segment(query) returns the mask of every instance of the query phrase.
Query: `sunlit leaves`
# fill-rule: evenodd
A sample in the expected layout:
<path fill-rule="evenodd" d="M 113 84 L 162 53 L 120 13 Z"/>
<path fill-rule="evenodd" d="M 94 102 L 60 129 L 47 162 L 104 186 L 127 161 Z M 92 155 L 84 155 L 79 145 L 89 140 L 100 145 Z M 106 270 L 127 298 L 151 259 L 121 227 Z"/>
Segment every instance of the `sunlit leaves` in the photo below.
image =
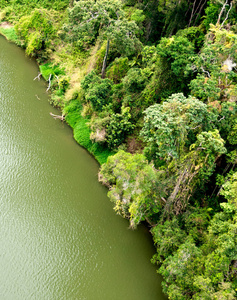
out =
<path fill-rule="evenodd" d="M 115 204 L 114 208 L 116 212 L 130 220 L 130 225 L 135 228 L 139 223 L 147 218 L 149 218 L 158 213 L 161 207 L 161 197 L 164 196 L 165 188 L 162 184 L 161 178 L 163 173 L 158 173 L 153 166 L 148 163 L 145 157 L 141 154 L 132 155 L 123 151 L 119 151 L 117 154 L 109 158 L 107 163 L 101 167 L 100 176 L 100 181 L 111 186 L 108 195 L 111 200 Z"/>
<path fill-rule="evenodd" d="M 237 91 L 235 87 L 236 77 L 235 69 L 237 58 L 237 36 L 234 32 L 221 29 L 217 26 L 211 25 L 210 30 L 207 35 L 205 43 L 200 53 L 195 60 L 190 66 L 193 71 L 198 73 L 197 78 L 192 80 L 190 84 L 191 90 L 193 95 L 200 98 L 205 101 L 207 100 L 208 102 L 216 100 L 226 101 L 227 100 L 236 100 L 237 95 Z"/>
<path fill-rule="evenodd" d="M 191 97 L 186 98 L 183 94 L 174 94 L 164 102 L 161 104 L 156 104 L 150 107 L 145 111 L 144 126 L 141 133 L 148 148 L 152 149 L 155 144 L 156 148 L 156 158 L 160 157 L 164 159 L 175 158 L 179 158 L 181 154 L 185 151 L 185 145 L 187 141 L 188 134 L 201 132 L 203 130 L 209 127 L 209 121 L 216 116 L 209 112 L 207 106 L 195 98 Z"/>
<path fill-rule="evenodd" d="M 38 52 L 46 47 L 50 47 L 50 40 L 55 32 L 53 21 L 53 17 L 47 10 L 41 9 L 35 9 L 30 16 L 25 16 L 20 19 L 16 26 L 16 30 L 20 37 L 24 40 L 26 47 L 26 52 L 28 55 L 35 56 L 37 52 Z"/>
<path fill-rule="evenodd" d="M 99 36 L 103 39 L 107 38 L 112 41 L 113 46 L 120 54 L 130 55 L 135 53 L 140 44 L 139 40 L 136 37 L 136 32 L 138 28 L 135 21 L 128 21 L 125 17 L 122 7 L 121 1 L 115 0 L 111 1 L 107 0 L 101 0 L 95 1 L 91 0 L 87 1 L 83 0 L 75 3 L 74 7 L 69 10 L 69 24 L 64 28 L 69 34 L 64 38 L 73 42 L 74 46 L 85 49 L 94 43 Z"/>

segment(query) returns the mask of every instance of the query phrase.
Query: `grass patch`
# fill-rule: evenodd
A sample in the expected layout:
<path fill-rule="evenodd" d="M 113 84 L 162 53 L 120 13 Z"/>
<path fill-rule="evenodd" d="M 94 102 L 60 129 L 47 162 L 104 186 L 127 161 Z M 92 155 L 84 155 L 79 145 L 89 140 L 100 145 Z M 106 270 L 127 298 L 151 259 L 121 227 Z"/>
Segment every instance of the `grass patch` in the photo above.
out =
<path fill-rule="evenodd" d="M 51 76 L 57 75 L 55 76 L 64 75 L 65 75 L 65 71 L 58 66 L 56 66 L 51 63 L 45 63 L 47 64 L 40 65 L 39 68 L 42 75 L 45 80 L 48 81 L 51 74 Z"/>
<path fill-rule="evenodd" d="M 82 106 L 78 101 L 79 100 L 72 100 L 65 105 L 64 112 L 66 115 L 66 121 L 73 129 L 74 138 L 77 142 L 77 143 L 83 147 L 88 150 L 88 152 L 92 154 L 99 163 L 102 164 L 106 162 L 108 157 L 114 154 L 115 153 L 109 150 L 109 149 L 98 143 L 93 143 L 90 139 L 91 130 L 90 129 L 88 125 L 89 120 L 88 118 L 84 118 L 81 116 Z"/>
<path fill-rule="evenodd" d="M 15 27 L 3 28 L 5 27 L 0 27 L 0 32 L 4 37 L 5 35 L 6 39 L 12 42 L 13 42 L 18 45 L 21 45 L 21 43 L 18 37 L 14 28 Z"/>

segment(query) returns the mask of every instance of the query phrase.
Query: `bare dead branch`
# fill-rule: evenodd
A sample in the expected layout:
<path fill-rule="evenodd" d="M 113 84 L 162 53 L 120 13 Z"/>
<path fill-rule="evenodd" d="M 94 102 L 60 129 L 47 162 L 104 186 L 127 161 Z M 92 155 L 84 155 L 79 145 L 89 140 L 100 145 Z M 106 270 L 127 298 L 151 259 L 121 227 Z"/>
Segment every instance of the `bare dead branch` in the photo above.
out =
<path fill-rule="evenodd" d="M 222 28 L 226 20 L 228 19 L 229 13 L 232 8 L 232 1 L 230 4 L 230 7 L 227 13 L 226 17 L 222 23 L 220 28 Z"/>
<path fill-rule="evenodd" d="M 207 74 L 209 78 L 211 77 L 209 72 L 205 70 L 204 69 L 202 65 L 201 69 L 203 72 Z"/>
<path fill-rule="evenodd" d="M 225 118 L 225 116 L 224 116 L 217 121 L 219 122 Z"/>
<path fill-rule="evenodd" d="M 50 115 L 55 119 L 60 119 L 62 121 L 66 120 L 65 119 L 65 115 L 62 114 L 60 117 L 60 115 L 56 115 L 50 112 Z"/>
<path fill-rule="evenodd" d="M 195 0 L 193 4 L 191 15 L 188 26 L 189 28 L 193 17 L 195 5 L 196 5 L 196 0 Z"/>
<path fill-rule="evenodd" d="M 216 25 L 219 25 L 220 24 L 220 20 L 225 9 L 225 8 L 228 4 L 228 0 L 226 0 L 226 1 L 222 7 L 222 8 L 218 17 L 218 19 Z"/>
<path fill-rule="evenodd" d="M 43 74 L 39 73 L 38 74 L 33 80 L 37 80 L 36 79 L 40 80 L 40 76 Z"/>
<path fill-rule="evenodd" d="M 199 12 L 196 17 L 194 23 L 195 24 L 197 20 L 198 16 L 201 12 L 203 8 L 207 1 L 208 0 L 205 0 L 202 5 L 200 9 L 199 8 Z M 201 3 L 200 1 L 199 5 Z M 198 7 L 197 10 L 199 7 L 198 5 Z M 196 12 L 195 11 L 195 13 L 196 13 Z"/>
<path fill-rule="evenodd" d="M 48 87 L 46 91 L 47 92 L 48 92 L 51 86 L 51 79 L 52 75 L 51 73 L 48 80 L 49 84 Z"/>
<path fill-rule="evenodd" d="M 193 128 L 191 128 L 191 130 L 195 130 L 197 128 L 203 126 L 201 125 L 202 124 L 198 125 Z"/>
<path fill-rule="evenodd" d="M 164 201 L 166 203 L 167 202 L 165 198 L 163 197 L 161 197 L 162 201 Z"/>

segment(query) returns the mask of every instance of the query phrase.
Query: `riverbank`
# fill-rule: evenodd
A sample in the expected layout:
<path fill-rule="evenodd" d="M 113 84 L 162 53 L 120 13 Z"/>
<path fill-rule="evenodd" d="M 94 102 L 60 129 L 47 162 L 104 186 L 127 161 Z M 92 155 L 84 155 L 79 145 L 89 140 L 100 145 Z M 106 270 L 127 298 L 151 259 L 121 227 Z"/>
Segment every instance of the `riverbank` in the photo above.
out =
<path fill-rule="evenodd" d="M 85 148 L 88 152 L 94 156 L 94 157 L 99 163 L 101 165 L 106 162 L 108 157 L 114 154 L 114 152 L 109 150 L 109 149 L 98 143 L 92 143 L 90 138 L 91 132 L 90 128 L 88 124 L 90 122 L 90 118 L 86 117 L 82 117 L 82 107 L 75 98 L 68 101 L 54 100 L 53 99 L 55 95 L 59 91 L 51 89 L 49 90 L 51 101 L 50 99 L 50 103 L 54 106 L 58 107 L 65 116 L 65 120 L 68 125 L 72 128 L 73 132 L 73 136 L 77 143 L 81 146 Z M 17 35 L 13 25 L 8 22 L 4 22 L 0 24 L 0 34 L 4 36 L 7 40 L 21 46 L 21 42 Z M 47 61 L 47 64 L 39 65 L 39 69 L 42 73 L 43 77 L 47 82 L 47 74 L 50 72 L 48 67 L 45 68 L 46 65 L 54 65 L 55 63 L 52 58 L 51 60 Z M 65 76 L 72 77 L 72 74 L 75 73 L 75 70 L 71 70 L 71 74 L 65 74 Z M 91 63 L 89 64 L 90 68 L 91 68 Z"/>
<path fill-rule="evenodd" d="M 16 33 L 13 25 L 8 22 L 2 22 L 0 25 L 0 34 L 4 36 L 8 41 L 13 42 L 19 46 L 20 46 L 21 43 Z"/>
<path fill-rule="evenodd" d="M 158 271 L 164 278 L 163 289 L 170 299 L 184 300 L 195 299 L 236 298 L 237 285 L 236 276 L 236 259 L 237 239 L 235 233 L 237 224 L 236 195 L 237 137 L 236 119 L 237 115 L 237 74 L 235 69 L 237 42 L 236 15 L 237 3 L 233 2 L 228 13 L 219 1 L 192 1 L 186 7 L 183 0 L 177 5 L 163 4 L 159 1 L 136 1 L 84 0 L 72 2 L 68 0 L 51 1 L 45 0 L 20 1 L 10 0 L 0 5 L 3 9 L 0 19 L 15 24 L 15 29 L 28 56 L 37 60 L 42 77 L 49 83 L 45 87 L 50 94 L 52 104 L 60 109 L 66 121 L 73 129 L 74 139 L 96 157 L 96 153 L 103 155 L 108 147 L 117 153 L 107 159 L 111 152 L 101 159 L 100 180 L 110 186 L 108 194 L 116 213 L 129 220 L 131 228 L 135 228 L 145 220 L 152 226 L 151 232 L 157 252 L 152 261 L 160 267 Z M 61 8 L 55 6 L 62 3 Z"/>
<path fill-rule="evenodd" d="M 22 50 L 0 36 L 0 101 L 1 107 L 0 130 L 0 175 L 1 183 L 0 206 L 0 234 L 1 238 L 0 253 L 0 299 L 67 299 L 80 299 L 107 300 L 111 299 L 166 300 L 161 291 L 161 278 L 156 273 L 156 268 L 148 261 L 154 252 L 148 231 L 142 226 L 135 232 L 127 230 L 128 223 L 115 215 L 106 195 L 107 191 L 97 180 L 98 164 L 85 150 L 78 146 L 72 138 L 71 128 L 53 119 L 48 112 L 58 114 L 57 110 L 49 105 L 44 82 L 32 79 L 38 73 L 38 68 L 34 60 L 27 57 Z"/>

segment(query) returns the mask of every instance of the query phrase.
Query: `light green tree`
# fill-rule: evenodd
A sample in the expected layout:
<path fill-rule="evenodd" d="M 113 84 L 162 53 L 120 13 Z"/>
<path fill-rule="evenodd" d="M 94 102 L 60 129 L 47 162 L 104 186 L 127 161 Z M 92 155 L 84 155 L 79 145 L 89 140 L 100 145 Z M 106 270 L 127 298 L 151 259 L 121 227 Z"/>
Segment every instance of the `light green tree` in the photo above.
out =
<path fill-rule="evenodd" d="M 138 154 L 132 155 L 121 150 L 112 157 L 109 157 L 107 163 L 102 166 L 100 172 L 100 181 L 105 184 L 110 186 L 110 190 L 108 196 L 115 205 L 114 208 L 117 213 L 129 219 L 131 227 L 136 227 L 141 221 L 148 220 L 152 220 L 152 216 L 158 213 L 162 205 L 162 198 L 165 196 L 166 190 L 165 184 L 161 180 L 164 175 L 164 172 L 158 172 L 151 163 L 149 165 L 144 155 Z"/>
<path fill-rule="evenodd" d="M 145 110 L 144 125 L 141 134 L 147 145 L 147 150 L 154 159 L 160 158 L 168 161 L 174 158 L 177 159 L 186 152 L 187 146 L 188 136 L 193 137 L 204 130 L 207 130 L 211 128 L 211 122 L 214 121 L 217 116 L 208 109 L 207 105 L 195 98 L 190 96 L 187 98 L 182 94 L 174 94 L 161 104 L 156 104 Z"/>
<path fill-rule="evenodd" d="M 54 19 L 54 15 L 45 9 L 34 9 L 29 16 L 23 16 L 15 26 L 17 34 L 23 39 L 26 49 L 26 53 L 31 56 L 35 56 L 47 48 L 51 48 L 52 37 L 54 36 L 56 32 Z"/>
<path fill-rule="evenodd" d="M 237 97 L 237 91 L 235 83 L 236 79 L 236 75 L 235 68 L 237 60 L 237 36 L 233 31 L 222 29 L 218 26 L 211 25 L 208 33 L 206 36 L 206 40 L 200 54 L 196 58 L 194 62 L 189 67 L 196 73 L 197 71 L 197 78 L 192 80 L 190 84 L 191 91 L 193 95 L 205 101 L 212 102 L 217 100 L 224 101 L 236 101 Z"/>
<path fill-rule="evenodd" d="M 110 0 L 99 0 L 95 1 L 91 0 L 82 0 L 77 2 L 76 2 L 73 8 L 69 9 L 69 24 L 64 28 L 68 33 L 67 37 L 74 45 L 85 49 L 94 44 L 98 37 L 103 39 L 107 39 L 107 43 L 101 75 L 103 79 L 105 76 L 105 72 L 109 50 L 112 43 L 114 49 L 115 49 L 121 54 L 127 56 L 133 55 L 137 51 L 141 44 L 139 40 L 136 36 L 136 32 L 138 28 L 135 21 L 130 21 L 126 18 L 122 9 L 122 2 L 118 0 L 108 1 Z"/>

